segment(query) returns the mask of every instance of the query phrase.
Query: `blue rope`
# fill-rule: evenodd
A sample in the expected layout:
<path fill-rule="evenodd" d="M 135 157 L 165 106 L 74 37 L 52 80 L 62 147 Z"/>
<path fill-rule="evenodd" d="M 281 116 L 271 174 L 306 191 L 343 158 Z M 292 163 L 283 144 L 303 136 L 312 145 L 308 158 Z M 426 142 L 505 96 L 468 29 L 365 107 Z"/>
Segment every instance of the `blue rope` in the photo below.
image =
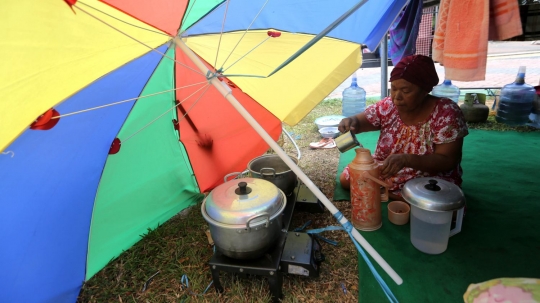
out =
<path fill-rule="evenodd" d="M 293 230 L 293 231 L 298 232 L 304 230 L 305 228 L 311 224 L 311 220 L 308 220 L 304 225 Z"/>
<path fill-rule="evenodd" d="M 356 240 L 352 235 L 352 229 L 354 228 L 350 221 L 345 222 L 347 223 L 342 224 L 344 229 L 348 234 L 357 249 L 362 256 L 364 260 L 367 264 L 370 270 L 381 287 L 390 302 L 397 303 L 398 301 L 386 283 L 379 274 L 371 262 L 362 248 Z M 339 222 L 344 217 L 342 213 L 338 211 L 334 216 Z"/>
<path fill-rule="evenodd" d="M 316 229 L 308 230 L 304 231 L 308 234 L 310 234 L 319 239 L 323 241 L 332 245 L 337 246 L 338 242 L 323 237 L 317 234 L 319 233 L 330 230 L 343 230 L 343 228 L 339 226 L 328 226 L 328 227 Z M 299 227 L 293 230 L 295 232 L 300 232 L 304 230 L 305 228 L 311 224 L 311 220 L 309 220 L 301 227 Z"/>
<path fill-rule="evenodd" d="M 191 290 L 189 287 L 189 280 L 187 275 L 185 273 L 181 278 L 181 284 L 183 288 L 187 289 L 190 294 L 196 296 L 201 296 L 205 294 L 213 283 L 213 281 L 211 281 L 204 291 L 200 294 L 197 294 L 192 291 Z"/>

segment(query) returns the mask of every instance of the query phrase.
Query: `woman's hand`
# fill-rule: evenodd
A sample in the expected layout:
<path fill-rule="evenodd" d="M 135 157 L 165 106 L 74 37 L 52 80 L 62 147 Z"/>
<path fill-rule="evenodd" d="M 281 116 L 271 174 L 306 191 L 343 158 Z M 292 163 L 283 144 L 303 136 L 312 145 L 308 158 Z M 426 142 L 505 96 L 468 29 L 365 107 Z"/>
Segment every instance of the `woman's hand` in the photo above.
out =
<path fill-rule="evenodd" d="M 348 117 L 341 120 L 338 126 L 338 130 L 342 133 L 348 132 L 350 129 L 354 133 L 358 133 L 357 128 L 359 131 L 360 127 L 360 123 L 357 117 L 355 116 L 350 116 L 352 117 Z"/>
<path fill-rule="evenodd" d="M 383 180 L 391 177 L 395 175 L 402 169 L 407 166 L 407 160 L 408 154 L 392 154 L 385 159 L 381 168 L 381 177 Z"/>

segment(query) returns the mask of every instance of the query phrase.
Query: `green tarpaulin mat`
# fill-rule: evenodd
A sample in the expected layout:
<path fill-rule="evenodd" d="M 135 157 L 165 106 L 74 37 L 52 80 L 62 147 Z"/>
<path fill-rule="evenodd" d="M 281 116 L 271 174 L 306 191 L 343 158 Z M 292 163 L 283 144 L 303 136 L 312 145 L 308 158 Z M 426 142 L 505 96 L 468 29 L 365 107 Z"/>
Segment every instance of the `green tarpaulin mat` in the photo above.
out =
<path fill-rule="evenodd" d="M 463 296 L 469 284 L 478 283 L 500 277 L 519 277 L 540 278 L 540 189 L 538 178 L 540 174 L 540 133 L 497 132 L 493 131 L 470 130 L 470 134 L 465 138 L 462 165 L 464 171 L 462 188 L 465 194 L 467 207 L 461 232 L 449 239 L 448 249 L 440 255 L 424 254 L 413 247 L 410 241 L 410 224 L 395 226 L 387 220 L 387 202 L 383 206 L 383 226 L 378 230 L 370 232 L 360 232 L 365 238 L 404 280 L 403 285 L 397 286 L 380 267 L 372 260 L 375 267 L 400 302 L 463 302 Z M 384 302 L 388 300 L 363 259 L 359 255 L 359 303 Z M 358 138 L 363 145 L 373 151 L 377 134 L 361 134 Z M 355 155 L 349 151 L 340 157 L 340 168 L 350 162 Z M 337 183 L 336 196 L 348 199 L 348 192 L 340 189 Z"/>

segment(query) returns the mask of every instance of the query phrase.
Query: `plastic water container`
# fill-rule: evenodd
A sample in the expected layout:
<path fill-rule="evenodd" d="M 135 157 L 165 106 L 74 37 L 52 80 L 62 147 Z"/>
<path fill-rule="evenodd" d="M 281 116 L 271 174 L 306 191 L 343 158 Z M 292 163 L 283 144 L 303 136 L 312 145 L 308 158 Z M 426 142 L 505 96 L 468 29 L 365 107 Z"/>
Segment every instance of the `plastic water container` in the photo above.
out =
<path fill-rule="evenodd" d="M 433 96 L 449 98 L 450 99 L 457 103 L 458 103 L 460 94 L 460 89 L 456 86 L 452 84 L 451 80 L 447 80 L 445 79 L 442 83 L 434 87 L 431 93 Z"/>
<path fill-rule="evenodd" d="M 342 115 L 346 117 L 355 115 L 364 111 L 366 106 L 366 91 L 362 88 L 357 85 L 357 79 L 356 75 L 353 75 L 352 80 L 351 86 L 343 91 L 342 106 Z"/>
<path fill-rule="evenodd" d="M 525 77 L 526 67 L 520 65 L 516 79 L 513 83 L 508 84 L 503 87 L 500 94 L 500 100 L 497 109 L 496 117 L 495 118 L 497 122 L 513 126 L 526 125 L 529 121 L 529 116 L 533 107 L 533 102 L 536 97 L 536 93 L 534 87 L 525 83 Z"/>
<path fill-rule="evenodd" d="M 532 126 L 536 128 L 540 128 L 540 82 L 539 80 L 539 85 L 534 87 L 534 88 L 536 92 L 536 98 L 533 102 L 533 108 L 529 118 L 531 122 L 530 126 Z"/>

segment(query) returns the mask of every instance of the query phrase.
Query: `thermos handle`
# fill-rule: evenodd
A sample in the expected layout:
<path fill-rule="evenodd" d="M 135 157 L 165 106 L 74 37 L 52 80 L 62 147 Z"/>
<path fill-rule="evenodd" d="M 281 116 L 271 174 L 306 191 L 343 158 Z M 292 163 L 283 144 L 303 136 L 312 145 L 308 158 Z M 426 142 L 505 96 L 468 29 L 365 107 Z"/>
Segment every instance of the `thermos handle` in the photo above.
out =
<path fill-rule="evenodd" d="M 464 207 L 463 207 L 458 210 L 457 211 L 456 221 L 455 228 L 451 230 L 449 236 L 452 236 L 460 232 L 461 230 L 463 214 L 464 214 Z"/>
<path fill-rule="evenodd" d="M 362 174 L 363 177 L 366 178 L 367 178 L 373 181 L 386 188 L 392 187 L 391 186 L 391 185 L 375 177 L 374 177 L 366 171 L 365 170 Z"/>
<path fill-rule="evenodd" d="M 389 199 L 388 189 L 390 186 L 391 185 L 379 179 L 374 177 L 366 171 L 365 170 L 362 174 L 363 178 L 367 178 L 377 183 L 383 187 L 384 187 L 384 192 L 381 192 L 381 202 L 387 202 Z"/>

